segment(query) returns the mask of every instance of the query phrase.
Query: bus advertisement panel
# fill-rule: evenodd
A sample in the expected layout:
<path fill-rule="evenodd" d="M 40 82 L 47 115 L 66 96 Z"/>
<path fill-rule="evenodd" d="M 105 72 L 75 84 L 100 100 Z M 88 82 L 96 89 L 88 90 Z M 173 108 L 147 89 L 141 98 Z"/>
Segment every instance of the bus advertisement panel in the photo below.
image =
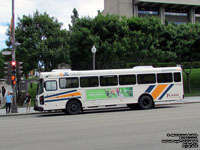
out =
<path fill-rule="evenodd" d="M 127 87 L 125 88 L 113 88 L 97 89 L 87 90 L 86 93 L 87 100 L 91 100 L 104 99 L 121 98 L 124 98 L 133 97 L 133 88 L 131 87 Z"/>

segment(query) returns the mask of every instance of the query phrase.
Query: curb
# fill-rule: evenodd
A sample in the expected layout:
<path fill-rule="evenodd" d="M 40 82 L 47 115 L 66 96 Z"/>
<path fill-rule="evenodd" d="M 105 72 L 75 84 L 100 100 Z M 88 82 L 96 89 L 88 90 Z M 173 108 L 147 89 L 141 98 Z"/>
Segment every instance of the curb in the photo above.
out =
<path fill-rule="evenodd" d="M 46 112 L 33 112 L 29 113 L 16 113 L 6 114 L 0 115 L 0 117 L 5 117 L 18 116 L 24 116 L 28 115 L 26 116 L 30 115 L 39 114 L 43 114 Z"/>
<path fill-rule="evenodd" d="M 180 102 L 170 103 L 160 104 L 156 104 L 157 106 L 164 105 L 172 105 L 185 104 L 198 103 L 200 103 L 200 101 L 195 101 L 191 102 Z"/>
<path fill-rule="evenodd" d="M 48 114 L 53 112 L 32 112 L 30 113 L 16 113 L 6 114 L 0 115 L 0 117 L 4 117 L 19 116 L 25 116 L 37 114 Z M 182 102 L 170 103 L 160 104 L 156 104 L 156 106 L 171 105 L 187 104 L 198 103 L 200 103 L 200 101 L 195 101 L 197 102 L 194 101 L 192 102 Z M 115 108 L 112 109 L 123 108 L 128 108 L 126 107 L 117 107 Z M 103 110 L 102 108 L 101 110 Z"/>

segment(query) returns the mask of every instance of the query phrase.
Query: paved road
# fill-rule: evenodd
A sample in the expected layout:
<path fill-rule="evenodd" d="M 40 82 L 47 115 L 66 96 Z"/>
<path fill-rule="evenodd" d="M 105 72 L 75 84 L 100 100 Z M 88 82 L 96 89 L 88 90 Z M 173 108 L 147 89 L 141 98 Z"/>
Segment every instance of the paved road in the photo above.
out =
<path fill-rule="evenodd" d="M 84 114 L 72 116 L 57 113 L 55 114 L 40 114 L 21 116 L 16 116 L 0 117 L 0 149 L 5 150 L 135 150 L 176 150 L 183 150 L 181 142 L 177 144 L 173 143 L 162 143 L 161 140 L 170 138 L 166 136 L 169 133 L 196 133 L 200 136 L 200 103 L 195 103 L 193 104 L 185 104 L 161 106 L 155 109 L 142 111 L 140 110 L 117 110 L 97 113 L 87 112 Z"/>

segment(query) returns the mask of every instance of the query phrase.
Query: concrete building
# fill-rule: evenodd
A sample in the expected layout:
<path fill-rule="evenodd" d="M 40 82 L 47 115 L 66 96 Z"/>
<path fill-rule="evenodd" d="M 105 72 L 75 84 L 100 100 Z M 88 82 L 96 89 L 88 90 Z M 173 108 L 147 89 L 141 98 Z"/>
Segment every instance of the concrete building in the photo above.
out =
<path fill-rule="evenodd" d="M 109 14 L 115 14 L 117 15 L 130 17 L 133 16 L 142 16 L 140 17 L 147 16 L 159 16 L 163 24 L 165 21 L 172 22 L 178 24 L 190 22 L 194 23 L 196 22 L 200 22 L 200 0 L 104 0 L 104 9 L 103 13 L 104 15 Z"/>

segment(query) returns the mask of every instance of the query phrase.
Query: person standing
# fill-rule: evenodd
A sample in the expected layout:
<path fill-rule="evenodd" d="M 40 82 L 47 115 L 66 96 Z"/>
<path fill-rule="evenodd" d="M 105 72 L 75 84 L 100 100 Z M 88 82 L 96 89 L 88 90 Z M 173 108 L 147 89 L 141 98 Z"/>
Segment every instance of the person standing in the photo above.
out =
<path fill-rule="evenodd" d="M 5 99 L 4 98 L 6 91 L 5 87 L 3 86 L 2 85 L 2 90 L 1 90 L 3 98 L 1 99 Z"/>
<path fill-rule="evenodd" d="M 10 113 L 11 111 L 11 106 L 13 99 L 12 95 L 11 95 L 9 90 L 6 96 L 5 95 L 6 109 L 6 114 Z"/>
<path fill-rule="evenodd" d="M 25 98 L 26 108 L 26 112 L 30 112 L 31 98 L 31 97 L 28 92 Z"/>
<path fill-rule="evenodd" d="M 1 97 L 0 99 L 0 109 L 1 107 Z M 0 88 L 0 92 L 1 94 L 1 90 Z"/>

